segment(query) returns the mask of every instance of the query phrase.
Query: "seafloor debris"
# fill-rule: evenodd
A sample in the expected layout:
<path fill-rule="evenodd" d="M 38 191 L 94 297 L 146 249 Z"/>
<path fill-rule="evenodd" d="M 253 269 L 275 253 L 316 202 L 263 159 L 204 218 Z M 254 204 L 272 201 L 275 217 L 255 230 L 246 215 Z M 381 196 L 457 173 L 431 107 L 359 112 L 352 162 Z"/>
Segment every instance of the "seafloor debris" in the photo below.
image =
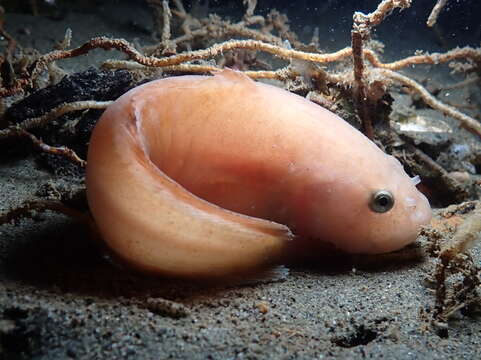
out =
<path fill-rule="evenodd" d="M 422 314 L 435 328 L 440 336 L 448 337 L 448 321 L 458 313 L 466 315 L 481 310 L 481 270 L 479 260 L 475 261 L 469 250 L 474 246 L 481 236 L 481 204 L 477 201 L 450 206 L 439 213 L 432 223 L 432 227 L 423 231 L 428 240 L 426 248 L 428 255 L 434 259 L 432 271 L 428 275 L 427 280 L 435 294 L 435 305 L 423 310 Z"/>
<path fill-rule="evenodd" d="M 187 307 L 180 303 L 168 300 L 162 298 L 150 297 L 140 303 L 139 305 L 148 309 L 153 313 L 174 318 L 179 318 L 186 317 L 190 315 L 190 311 Z"/>
<path fill-rule="evenodd" d="M 445 6 L 447 2 L 447 0 L 437 0 L 437 1 L 430 14 L 427 21 L 427 25 L 430 27 L 432 27 L 436 24 L 437 20 L 438 17 L 440 13 Z"/>

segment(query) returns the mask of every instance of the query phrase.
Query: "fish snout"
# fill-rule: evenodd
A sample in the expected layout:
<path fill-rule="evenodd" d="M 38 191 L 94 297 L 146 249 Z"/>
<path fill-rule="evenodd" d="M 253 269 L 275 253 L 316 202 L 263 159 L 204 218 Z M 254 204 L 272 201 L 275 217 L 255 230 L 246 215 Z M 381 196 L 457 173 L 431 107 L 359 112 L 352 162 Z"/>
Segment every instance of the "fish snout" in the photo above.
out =
<path fill-rule="evenodd" d="M 414 227 L 419 227 L 427 224 L 431 221 L 432 213 L 431 208 L 427 199 L 422 193 L 418 193 L 416 197 L 405 197 L 405 207 L 407 211 L 409 217 Z"/>

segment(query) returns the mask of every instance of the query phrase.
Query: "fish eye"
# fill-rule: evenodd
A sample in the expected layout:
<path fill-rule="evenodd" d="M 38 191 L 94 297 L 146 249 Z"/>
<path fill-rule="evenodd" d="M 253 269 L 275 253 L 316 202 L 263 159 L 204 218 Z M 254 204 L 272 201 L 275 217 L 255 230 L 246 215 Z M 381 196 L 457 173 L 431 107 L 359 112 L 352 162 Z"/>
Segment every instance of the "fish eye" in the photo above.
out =
<path fill-rule="evenodd" d="M 386 190 L 381 190 L 374 192 L 371 198 L 369 206 L 370 206 L 371 210 L 378 213 L 384 213 L 390 210 L 394 205 L 394 197 L 391 192 L 390 192 Z"/>

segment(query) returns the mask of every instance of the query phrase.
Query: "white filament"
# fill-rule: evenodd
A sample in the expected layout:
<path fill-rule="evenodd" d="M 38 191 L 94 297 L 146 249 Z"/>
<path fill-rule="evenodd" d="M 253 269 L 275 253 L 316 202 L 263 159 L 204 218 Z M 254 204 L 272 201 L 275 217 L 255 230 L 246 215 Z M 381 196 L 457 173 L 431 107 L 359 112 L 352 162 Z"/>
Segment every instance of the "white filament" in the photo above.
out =
<path fill-rule="evenodd" d="M 419 176 L 420 175 L 417 175 L 413 177 L 412 176 L 411 180 L 415 186 L 421 182 L 421 180 Z"/>

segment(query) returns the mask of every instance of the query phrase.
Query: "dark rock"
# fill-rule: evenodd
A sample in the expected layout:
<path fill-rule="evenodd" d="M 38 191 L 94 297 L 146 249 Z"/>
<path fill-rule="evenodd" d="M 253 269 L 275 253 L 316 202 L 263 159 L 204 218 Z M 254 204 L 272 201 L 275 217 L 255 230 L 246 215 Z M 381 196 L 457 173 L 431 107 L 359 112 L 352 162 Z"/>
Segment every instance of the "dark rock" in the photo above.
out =
<path fill-rule="evenodd" d="M 37 117 L 42 115 L 63 103 L 88 100 L 105 101 L 114 100 L 134 86 L 131 74 L 125 70 L 109 71 L 90 68 L 87 70 L 67 76 L 57 84 L 45 88 L 37 91 L 13 105 L 7 110 L 5 115 L 6 119 L 12 123 L 18 123 L 28 118 Z"/>
<path fill-rule="evenodd" d="M 27 119 L 44 115 L 61 104 L 87 100 L 108 101 L 116 99 L 135 85 L 134 81 L 130 73 L 126 70 L 108 71 L 91 68 L 84 71 L 67 76 L 57 84 L 37 91 L 13 105 L 6 111 L 5 118 L 10 124 L 19 123 Z M 91 132 L 103 111 L 99 110 L 90 110 L 88 111 L 79 111 L 68 113 L 41 128 L 31 130 L 31 132 L 50 146 L 66 146 L 72 149 L 82 158 L 86 159 L 87 147 Z M 42 153 L 38 158 L 40 165 L 58 175 L 80 177 L 84 176 L 84 171 L 63 156 Z M 12 157 L 16 154 L 23 154 L 31 150 L 30 141 L 17 141 L 18 145 L 14 142 L 8 149 L 7 157 Z M 70 120 L 74 126 L 63 126 Z"/>

